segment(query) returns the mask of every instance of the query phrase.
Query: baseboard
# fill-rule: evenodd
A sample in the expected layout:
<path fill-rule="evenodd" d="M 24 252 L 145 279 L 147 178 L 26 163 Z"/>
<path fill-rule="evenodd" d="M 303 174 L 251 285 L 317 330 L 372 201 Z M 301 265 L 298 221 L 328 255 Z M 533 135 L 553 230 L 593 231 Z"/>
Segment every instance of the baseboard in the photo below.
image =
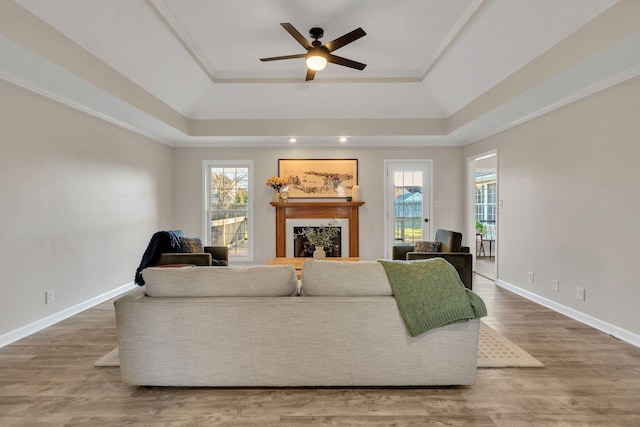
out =
<path fill-rule="evenodd" d="M 501 287 L 548 308 L 601 331 L 621 340 L 629 343 L 640 348 L 640 335 L 611 324 L 551 300 L 509 283 L 502 280 L 497 280 L 496 284 Z"/>
<path fill-rule="evenodd" d="M 127 284 L 78 304 L 53 314 L 0 336 L 0 348 L 26 337 L 32 334 L 57 323 L 72 316 L 106 301 L 136 287 L 135 283 L 131 282 Z"/>

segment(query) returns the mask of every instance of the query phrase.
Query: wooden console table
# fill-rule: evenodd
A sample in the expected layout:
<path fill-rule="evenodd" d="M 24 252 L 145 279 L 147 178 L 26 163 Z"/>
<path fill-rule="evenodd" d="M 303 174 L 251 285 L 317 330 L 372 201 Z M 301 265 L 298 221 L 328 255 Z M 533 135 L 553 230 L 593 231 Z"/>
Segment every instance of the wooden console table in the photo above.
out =
<path fill-rule="evenodd" d="M 349 219 L 349 253 L 350 257 L 359 257 L 359 207 L 364 205 L 365 201 L 309 202 L 289 202 L 270 202 L 270 204 L 276 208 L 276 257 L 286 257 L 286 220 L 290 218 L 300 219 L 301 218 L 322 219 L 345 218 Z"/>
<path fill-rule="evenodd" d="M 305 260 L 314 259 L 310 257 L 277 257 L 273 258 L 267 259 L 266 264 L 271 265 L 293 265 L 296 271 L 296 275 L 299 280 L 301 279 L 301 273 L 302 265 Z M 328 257 L 324 260 L 331 261 L 359 261 L 358 257 Z"/>

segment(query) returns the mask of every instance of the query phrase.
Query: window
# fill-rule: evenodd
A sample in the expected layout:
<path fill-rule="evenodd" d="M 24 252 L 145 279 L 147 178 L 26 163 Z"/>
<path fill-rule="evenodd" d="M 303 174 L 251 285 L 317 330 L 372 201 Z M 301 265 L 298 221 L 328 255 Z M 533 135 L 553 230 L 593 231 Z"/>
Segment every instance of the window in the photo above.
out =
<path fill-rule="evenodd" d="M 253 165 L 252 161 L 205 161 L 204 173 L 205 177 L 205 243 L 208 245 L 229 247 L 229 259 L 244 260 L 253 260 L 252 231 L 252 173 Z"/>
<path fill-rule="evenodd" d="M 487 230 L 487 238 L 493 238 L 495 230 L 496 210 L 496 175 L 493 171 L 492 173 L 476 174 L 476 220 L 484 224 Z"/>

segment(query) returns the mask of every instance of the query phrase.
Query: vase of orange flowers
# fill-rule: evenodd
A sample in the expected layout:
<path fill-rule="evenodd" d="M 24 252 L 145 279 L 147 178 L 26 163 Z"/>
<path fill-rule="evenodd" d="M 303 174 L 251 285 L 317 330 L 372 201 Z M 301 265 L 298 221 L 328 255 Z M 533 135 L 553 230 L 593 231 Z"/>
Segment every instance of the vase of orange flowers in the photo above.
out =
<path fill-rule="evenodd" d="M 277 176 L 273 176 L 267 179 L 266 184 L 271 187 L 274 191 L 273 198 L 273 202 L 280 202 L 280 192 L 283 187 L 287 184 L 287 180 L 283 178 Z"/>

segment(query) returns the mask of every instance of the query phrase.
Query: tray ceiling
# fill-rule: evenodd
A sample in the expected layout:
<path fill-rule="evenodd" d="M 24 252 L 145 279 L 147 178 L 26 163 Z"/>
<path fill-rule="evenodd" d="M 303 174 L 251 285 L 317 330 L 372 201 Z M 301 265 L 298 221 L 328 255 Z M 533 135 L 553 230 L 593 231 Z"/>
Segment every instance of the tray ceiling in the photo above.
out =
<path fill-rule="evenodd" d="M 284 145 L 294 135 L 300 145 L 337 144 L 336 137 L 346 135 L 351 145 L 464 145 L 636 75 L 640 72 L 640 2 L 607 0 L 407 0 L 300 1 L 280 0 L 110 0 L 18 0 L 0 4 L 0 77 L 173 146 L 224 145 Z M 361 26 L 368 34 L 335 53 L 368 64 L 363 72 L 331 64 L 311 82 L 303 82 L 306 69 L 303 59 L 261 63 L 259 57 L 304 53 L 304 49 L 279 25 L 289 21 L 306 37 L 311 27 L 320 26 L 325 30 L 324 43 Z"/>

